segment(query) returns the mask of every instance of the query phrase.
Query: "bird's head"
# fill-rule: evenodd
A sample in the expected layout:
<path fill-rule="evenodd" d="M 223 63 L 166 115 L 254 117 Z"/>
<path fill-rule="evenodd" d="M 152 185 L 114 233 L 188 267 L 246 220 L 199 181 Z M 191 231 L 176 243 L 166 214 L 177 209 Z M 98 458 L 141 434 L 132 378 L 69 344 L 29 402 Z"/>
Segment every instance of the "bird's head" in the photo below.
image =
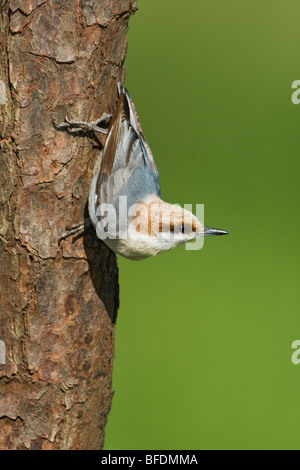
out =
<path fill-rule="evenodd" d="M 222 230 L 208 228 L 201 223 L 194 214 L 178 205 L 166 203 L 156 196 L 137 204 L 133 208 L 128 229 L 130 239 L 136 239 L 138 243 L 144 242 L 147 249 L 155 251 L 155 254 L 172 249 L 172 248 L 205 235 L 221 235 L 229 233 Z"/>

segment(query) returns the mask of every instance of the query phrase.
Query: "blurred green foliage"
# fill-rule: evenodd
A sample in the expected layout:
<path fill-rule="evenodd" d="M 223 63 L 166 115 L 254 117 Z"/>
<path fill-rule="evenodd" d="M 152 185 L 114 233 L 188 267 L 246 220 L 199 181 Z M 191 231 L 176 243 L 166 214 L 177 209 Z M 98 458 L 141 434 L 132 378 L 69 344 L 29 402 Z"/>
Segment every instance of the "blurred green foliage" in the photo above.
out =
<path fill-rule="evenodd" d="M 300 338 L 299 245 L 300 106 L 291 104 L 292 82 L 300 78 L 300 63 L 298 49 L 300 42 L 300 1 L 184 0 L 139 0 L 139 10 L 130 22 L 126 85 L 135 103 L 159 170 L 163 198 L 169 202 L 186 203 L 205 203 L 205 225 L 230 230 L 230 237 L 209 237 L 201 251 L 187 251 L 183 247 L 141 262 L 134 262 L 119 258 L 121 303 L 116 330 L 116 345 L 113 383 L 115 394 L 106 432 L 106 449 L 300 449 L 300 366 L 291 364 L 292 342 Z"/>

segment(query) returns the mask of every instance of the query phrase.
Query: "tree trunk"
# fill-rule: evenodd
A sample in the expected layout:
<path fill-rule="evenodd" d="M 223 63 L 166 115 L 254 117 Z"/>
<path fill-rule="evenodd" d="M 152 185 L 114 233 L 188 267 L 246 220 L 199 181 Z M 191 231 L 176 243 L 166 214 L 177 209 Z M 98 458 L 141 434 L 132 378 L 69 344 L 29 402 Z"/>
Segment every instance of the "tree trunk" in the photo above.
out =
<path fill-rule="evenodd" d="M 118 281 L 115 255 L 97 239 L 94 230 L 89 230 L 78 241 L 66 240 L 59 246 L 58 241 L 66 226 L 82 222 L 86 214 L 89 185 L 101 144 L 86 137 L 57 131 L 51 120 L 62 121 L 66 113 L 70 118 L 91 121 L 114 106 L 117 98 L 117 83 L 124 80 L 123 62 L 126 55 L 128 20 L 137 7 L 134 0 L 0 0 L 0 147 L 0 360 L 3 364 L 0 369 L 0 449 L 99 449 L 103 446 L 104 430 L 112 399 L 111 381 L 114 337 L 114 321 L 118 304 Z"/>

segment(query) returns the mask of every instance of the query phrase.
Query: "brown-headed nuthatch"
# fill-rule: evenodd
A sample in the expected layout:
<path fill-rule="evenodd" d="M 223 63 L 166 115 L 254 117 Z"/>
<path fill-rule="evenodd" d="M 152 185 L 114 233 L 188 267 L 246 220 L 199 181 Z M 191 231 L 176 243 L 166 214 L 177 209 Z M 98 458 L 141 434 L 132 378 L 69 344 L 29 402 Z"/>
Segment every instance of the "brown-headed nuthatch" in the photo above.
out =
<path fill-rule="evenodd" d="M 158 172 L 152 153 L 142 131 L 138 116 L 134 105 L 126 89 L 120 83 L 118 87 L 119 96 L 116 108 L 113 115 L 105 114 L 98 120 L 91 123 L 71 121 L 66 118 L 65 122 L 56 126 L 61 129 L 67 129 L 72 132 L 81 131 L 92 131 L 107 134 L 104 149 L 96 166 L 90 190 L 89 201 L 89 219 L 83 224 L 77 226 L 61 237 L 62 239 L 81 230 L 91 222 L 95 229 L 98 237 L 103 240 L 112 251 L 132 260 L 140 260 L 171 249 L 181 244 L 205 235 L 223 235 L 229 233 L 222 230 L 207 228 L 189 211 L 179 206 L 165 202 L 161 199 Z M 101 123 L 111 118 L 108 129 L 101 127 Z"/>

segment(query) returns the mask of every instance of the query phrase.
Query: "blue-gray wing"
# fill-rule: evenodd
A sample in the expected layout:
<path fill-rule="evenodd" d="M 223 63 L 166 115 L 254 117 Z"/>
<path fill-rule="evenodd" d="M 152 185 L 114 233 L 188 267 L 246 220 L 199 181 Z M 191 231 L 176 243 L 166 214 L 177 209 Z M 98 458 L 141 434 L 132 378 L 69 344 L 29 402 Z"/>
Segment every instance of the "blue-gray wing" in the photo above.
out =
<path fill-rule="evenodd" d="M 156 195 L 160 197 L 159 176 L 151 151 L 147 142 L 142 133 L 141 128 L 135 108 L 129 96 L 127 91 L 123 86 L 119 86 L 119 90 L 120 96 L 108 130 L 108 134 L 104 148 L 102 161 L 96 184 L 96 205 L 104 203 L 117 205 L 119 196 L 127 196 L 128 200 L 128 207 L 142 200 L 149 195 Z"/>

